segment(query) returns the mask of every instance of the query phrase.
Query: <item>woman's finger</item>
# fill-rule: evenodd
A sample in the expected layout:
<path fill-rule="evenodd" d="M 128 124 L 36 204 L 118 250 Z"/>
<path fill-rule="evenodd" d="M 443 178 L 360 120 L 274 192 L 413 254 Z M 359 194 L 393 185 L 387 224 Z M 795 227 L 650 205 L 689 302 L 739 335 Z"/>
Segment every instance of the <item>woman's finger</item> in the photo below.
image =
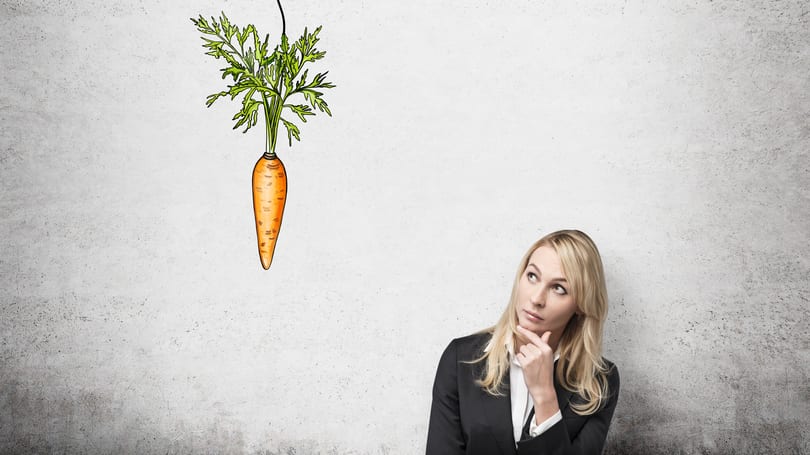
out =
<path fill-rule="evenodd" d="M 519 324 L 517 327 L 517 337 L 522 341 L 526 342 L 530 342 L 530 341 L 524 333 L 521 326 Z"/>
<path fill-rule="evenodd" d="M 525 356 L 530 357 L 534 357 L 541 356 L 542 352 L 539 347 L 533 344 L 524 344 L 520 350 Z"/>
<path fill-rule="evenodd" d="M 531 331 L 520 325 L 518 325 L 517 328 L 520 333 L 526 338 L 526 340 L 533 344 L 537 344 L 542 340 L 535 333 Z"/>
<path fill-rule="evenodd" d="M 539 336 L 535 333 L 519 325 L 517 327 L 520 333 L 531 343 L 538 346 L 544 345 L 548 345 L 548 341 L 550 338 L 551 334 L 550 330 L 545 332 L 542 337 Z"/>

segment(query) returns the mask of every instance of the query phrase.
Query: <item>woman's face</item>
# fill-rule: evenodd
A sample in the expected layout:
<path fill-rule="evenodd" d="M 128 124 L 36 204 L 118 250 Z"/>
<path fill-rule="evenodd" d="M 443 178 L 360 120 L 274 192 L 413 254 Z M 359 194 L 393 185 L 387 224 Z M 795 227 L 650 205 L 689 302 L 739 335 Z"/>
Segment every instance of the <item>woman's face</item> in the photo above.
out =
<path fill-rule="evenodd" d="M 568 322 L 577 310 L 577 306 L 570 292 L 570 284 L 566 279 L 558 254 L 551 247 L 541 246 L 534 251 L 530 257 L 529 262 L 518 283 L 517 302 L 518 321 L 520 325 L 540 335 L 547 331 L 552 331 L 552 339 L 558 340 Z"/>

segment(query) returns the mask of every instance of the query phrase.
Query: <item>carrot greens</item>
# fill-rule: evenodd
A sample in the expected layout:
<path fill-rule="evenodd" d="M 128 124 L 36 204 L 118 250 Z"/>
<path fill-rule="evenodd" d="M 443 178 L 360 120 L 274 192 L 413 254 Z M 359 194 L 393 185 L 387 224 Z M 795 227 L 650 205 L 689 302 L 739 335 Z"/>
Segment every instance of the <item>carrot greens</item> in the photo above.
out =
<path fill-rule="evenodd" d="M 259 109 L 263 111 L 266 130 L 266 154 L 274 157 L 280 123 L 285 126 L 290 147 L 294 138 L 300 142 L 300 130 L 296 124 L 281 115 L 286 111 L 292 113 L 305 123 L 308 116 L 314 116 L 315 109 L 332 116 L 321 90 L 336 87 L 325 79 L 328 72 L 318 73 L 308 80 L 308 70 L 303 68 L 305 64 L 324 58 L 325 51 L 318 51 L 315 47 L 319 40 L 320 25 L 311 33 L 305 28 L 302 37 L 290 44 L 286 34 L 282 34 L 280 43 L 270 52 L 268 45 L 269 34 L 262 41 L 254 25 L 250 24 L 242 28 L 230 22 L 223 11 L 218 21 L 213 17 L 208 21 L 201 15 L 196 19 L 191 20 L 203 36 L 205 52 L 216 59 L 223 59 L 229 65 L 221 69 L 222 79 L 231 78 L 226 90 L 209 95 L 205 103 L 209 107 L 220 98 L 228 96 L 232 99 L 242 95 L 241 109 L 234 115 L 234 129 L 244 127 L 243 133 L 258 123 Z M 302 95 L 304 103 L 299 105 L 288 100 L 295 95 Z"/>

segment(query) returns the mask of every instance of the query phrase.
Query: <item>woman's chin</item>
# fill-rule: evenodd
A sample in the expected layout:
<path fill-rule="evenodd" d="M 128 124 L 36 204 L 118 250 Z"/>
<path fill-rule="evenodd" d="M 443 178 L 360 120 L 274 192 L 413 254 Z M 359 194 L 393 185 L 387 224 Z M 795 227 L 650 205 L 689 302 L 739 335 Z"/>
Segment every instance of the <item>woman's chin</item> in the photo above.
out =
<path fill-rule="evenodd" d="M 517 320 L 521 326 L 533 332 L 540 334 L 545 331 L 543 325 L 543 321 L 532 321 L 525 317 L 521 317 Z"/>

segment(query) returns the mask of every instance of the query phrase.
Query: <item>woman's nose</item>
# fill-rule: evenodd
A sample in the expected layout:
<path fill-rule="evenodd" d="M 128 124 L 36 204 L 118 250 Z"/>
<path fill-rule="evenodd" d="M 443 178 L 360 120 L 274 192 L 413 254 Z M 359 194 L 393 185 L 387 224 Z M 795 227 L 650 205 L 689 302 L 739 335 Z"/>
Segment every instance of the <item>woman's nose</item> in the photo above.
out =
<path fill-rule="evenodd" d="M 531 295 L 532 303 L 541 307 L 545 305 L 545 293 L 543 289 L 542 288 L 537 290 Z"/>

